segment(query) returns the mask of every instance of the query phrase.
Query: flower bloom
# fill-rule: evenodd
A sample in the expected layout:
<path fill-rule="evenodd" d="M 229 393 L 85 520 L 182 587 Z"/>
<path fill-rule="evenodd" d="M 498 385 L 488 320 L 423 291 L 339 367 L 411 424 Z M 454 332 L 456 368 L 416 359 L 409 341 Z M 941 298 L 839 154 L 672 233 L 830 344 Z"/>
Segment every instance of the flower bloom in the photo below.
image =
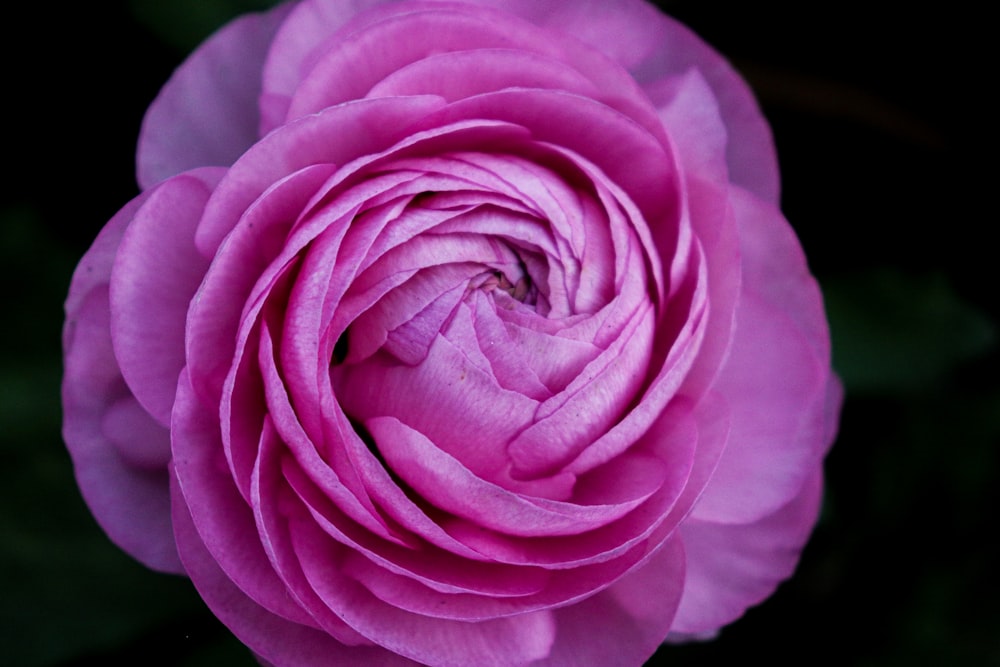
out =
<path fill-rule="evenodd" d="M 498 0 L 452 1 L 303 0 L 235 20 L 210 38 L 179 68 L 147 112 L 136 159 L 142 193 L 111 219 L 79 264 L 69 292 L 65 330 L 64 433 L 85 499 L 110 538 L 152 569 L 188 574 L 212 611 L 262 659 L 276 665 L 639 665 L 667 638 L 710 634 L 768 596 L 791 572 L 817 516 L 823 457 L 833 435 L 840 401 L 820 294 L 793 233 L 777 208 L 778 173 L 769 131 L 747 87 L 720 56 L 683 27 L 640 0 Z"/>

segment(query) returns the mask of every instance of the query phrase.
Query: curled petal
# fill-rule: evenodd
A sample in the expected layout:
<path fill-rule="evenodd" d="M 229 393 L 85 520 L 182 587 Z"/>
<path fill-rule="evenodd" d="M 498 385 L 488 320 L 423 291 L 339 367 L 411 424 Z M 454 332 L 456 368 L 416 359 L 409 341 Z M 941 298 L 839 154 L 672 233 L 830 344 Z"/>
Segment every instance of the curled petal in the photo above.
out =
<path fill-rule="evenodd" d="M 172 178 L 154 189 L 133 218 L 123 238 L 112 272 L 110 285 L 112 338 L 115 345 L 115 355 L 130 388 L 144 408 L 164 427 L 168 426 L 178 374 L 184 365 L 184 325 L 190 302 L 203 278 L 210 262 L 196 251 L 194 234 L 206 201 L 223 173 L 222 169 L 201 169 Z"/>

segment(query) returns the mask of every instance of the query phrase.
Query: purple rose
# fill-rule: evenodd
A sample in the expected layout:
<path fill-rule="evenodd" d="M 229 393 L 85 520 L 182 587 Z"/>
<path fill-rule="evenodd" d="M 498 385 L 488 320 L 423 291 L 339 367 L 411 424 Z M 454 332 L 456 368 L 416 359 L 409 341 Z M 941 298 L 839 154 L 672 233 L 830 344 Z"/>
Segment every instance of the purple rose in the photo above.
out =
<path fill-rule="evenodd" d="M 153 569 L 187 574 L 216 615 L 262 659 L 276 665 L 639 665 L 666 639 L 708 635 L 769 595 L 791 572 L 816 519 L 822 484 L 821 463 L 834 431 L 840 402 L 820 295 L 795 236 L 777 208 L 779 178 L 769 130 L 743 80 L 697 36 L 640 0 L 478 0 L 473 2 L 305 0 L 231 22 L 181 65 L 147 112 L 137 153 L 141 193 L 108 223 L 76 269 L 66 306 L 64 432 L 85 499 L 115 543 Z"/>

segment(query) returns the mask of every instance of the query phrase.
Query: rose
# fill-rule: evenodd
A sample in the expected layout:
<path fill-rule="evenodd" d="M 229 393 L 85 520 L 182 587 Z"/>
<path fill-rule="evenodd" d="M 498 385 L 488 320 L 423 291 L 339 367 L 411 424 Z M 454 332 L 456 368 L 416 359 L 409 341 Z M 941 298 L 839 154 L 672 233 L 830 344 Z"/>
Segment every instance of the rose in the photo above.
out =
<path fill-rule="evenodd" d="M 233 22 L 204 43 L 173 76 L 147 113 L 138 150 L 139 195 L 106 225 L 74 274 L 66 306 L 64 432 L 84 497 L 110 538 L 151 568 L 188 574 L 209 606 L 257 655 L 275 664 L 581 665 L 640 664 L 667 637 L 707 636 L 768 595 L 791 571 L 817 516 L 823 458 L 840 407 L 821 299 L 794 235 L 776 207 L 778 178 L 769 131 L 745 85 L 721 57 L 681 26 L 639 1 L 356 2 L 307 0 Z"/>

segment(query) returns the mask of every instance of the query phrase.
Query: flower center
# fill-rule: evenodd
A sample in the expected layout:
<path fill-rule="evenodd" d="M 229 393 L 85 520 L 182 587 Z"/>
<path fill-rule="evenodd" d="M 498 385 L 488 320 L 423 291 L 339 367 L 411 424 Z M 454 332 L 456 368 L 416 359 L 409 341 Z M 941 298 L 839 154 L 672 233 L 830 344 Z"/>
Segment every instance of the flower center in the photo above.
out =
<path fill-rule="evenodd" d="M 535 290 L 529 276 L 525 274 L 515 277 L 514 283 L 502 271 L 496 270 L 482 275 L 477 279 L 482 280 L 474 287 L 486 292 L 491 292 L 495 290 L 501 290 L 516 300 L 530 305 L 534 303 Z"/>

